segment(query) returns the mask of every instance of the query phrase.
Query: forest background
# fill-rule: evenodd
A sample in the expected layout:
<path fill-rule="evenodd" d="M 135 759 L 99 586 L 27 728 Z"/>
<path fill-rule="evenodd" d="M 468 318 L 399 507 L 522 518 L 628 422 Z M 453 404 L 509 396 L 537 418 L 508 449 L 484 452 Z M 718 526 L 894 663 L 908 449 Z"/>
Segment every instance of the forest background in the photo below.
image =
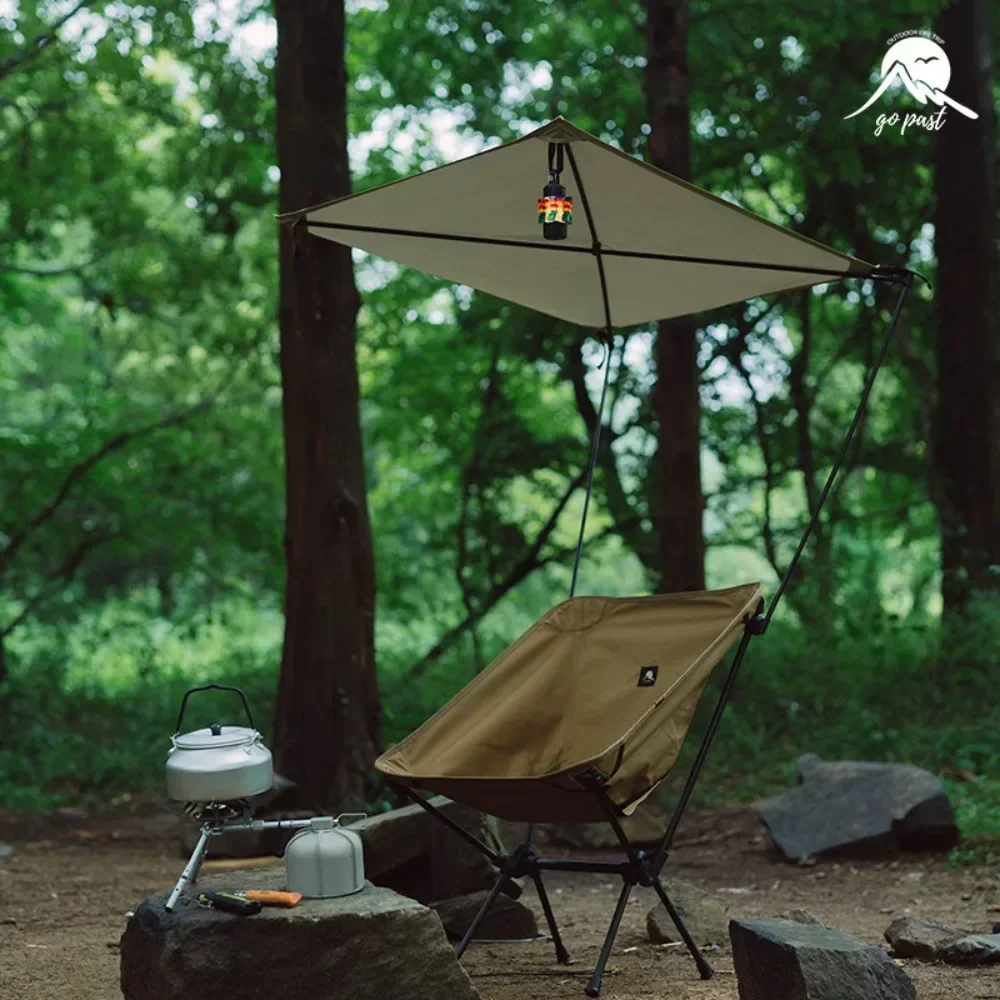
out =
<path fill-rule="evenodd" d="M 349 0 L 345 12 L 346 148 L 353 190 L 363 190 L 518 136 L 557 114 L 634 155 L 659 162 L 655 131 L 680 113 L 692 181 L 780 224 L 876 263 L 913 267 L 933 285 L 915 288 L 846 467 L 772 629 L 753 647 L 700 788 L 702 802 L 753 798 L 789 783 L 796 753 L 913 762 L 943 775 L 967 836 L 958 861 L 1000 843 L 1000 710 L 995 693 L 1000 641 L 1000 299 L 997 256 L 997 90 L 985 0 L 910 3 L 903 15 L 885 5 L 836 3 L 480 0 Z M 39 810 L 162 794 L 162 762 L 181 693 L 194 682 L 236 683 L 248 690 L 259 719 L 274 717 L 286 624 L 286 470 L 281 388 L 293 359 L 279 350 L 277 26 L 269 3 L 76 3 L 0 1 L 0 809 Z M 590 332 L 357 252 L 357 368 L 375 582 L 373 746 L 403 737 L 567 592 L 603 351 Z M 634 594 L 759 580 L 773 593 L 848 425 L 892 302 L 879 288 L 853 281 L 731 306 L 681 323 L 618 331 L 579 593 Z M 932 29 L 944 39 L 953 72 L 949 93 L 981 113 L 975 124 L 951 114 L 940 131 L 874 129 L 874 114 L 843 120 L 873 92 L 887 39 L 904 29 Z M 664 16 L 684 30 L 658 90 L 656 29 Z M 368 780 L 358 796 L 377 809 L 389 800 Z M 881 109 L 921 110 L 898 92 Z"/>

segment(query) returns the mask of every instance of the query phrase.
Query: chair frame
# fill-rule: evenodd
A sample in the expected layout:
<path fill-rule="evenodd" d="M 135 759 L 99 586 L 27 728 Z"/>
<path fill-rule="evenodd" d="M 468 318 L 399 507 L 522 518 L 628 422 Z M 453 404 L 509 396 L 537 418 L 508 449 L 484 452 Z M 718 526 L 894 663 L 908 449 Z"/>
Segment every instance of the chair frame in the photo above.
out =
<path fill-rule="evenodd" d="M 488 857 L 499 873 L 491 891 L 455 950 L 460 958 L 509 879 L 529 877 L 535 885 L 555 949 L 557 961 L 563 965 L 569 961 L 542 878 L 544 871 L 582 872 L 620 875 L 622 888 L 594 971 L 584 993 L 593 998 L 599 995 L 605 969 L 630 895 L 635 886 L 652 887 L 662 902 L 694 960 L 702 979 L 709 979 L 715 973 L 698 948 L 662 883 L 661 874 L 681 819 L 685 811 L 730 698 L 751 637 L 764 634 L 817 521 L 859 425 L 877 374 L 884 360 L 915 273 L 904 269 L 881 269 L 878 278 L 901 287 L 888 327 L 838 456 L 828 476 L 816 506 L 765 615 L 763 600 L 756 613 L 745 617 L 742 636 L 706 731 L 657 851 L 650 853 L 636 848 L 624 832 L 619 818 L 622 813 L 607 794 L 608 776 L 593 768 L 575 777 L 577 783 L 594 794 L 625 855 L 623 860 L 580 860 L 537 856 L 532 845 L 534 824 L 529 823 L 522 841 L 511 853 L 490 848 L 410 788 L 395 782 L 389 783 Z M 597 420 L 588 477 L 586 498 L 589 502 L 602 424 Z M 571 595 L 575 590 L 586 516 L 585 505 L 574 565 Z M 603 408 L 610 362 L 606 368 L 599 413 Z M 570 149 L 569 158 L 575 172 L 575 164 Z"/>

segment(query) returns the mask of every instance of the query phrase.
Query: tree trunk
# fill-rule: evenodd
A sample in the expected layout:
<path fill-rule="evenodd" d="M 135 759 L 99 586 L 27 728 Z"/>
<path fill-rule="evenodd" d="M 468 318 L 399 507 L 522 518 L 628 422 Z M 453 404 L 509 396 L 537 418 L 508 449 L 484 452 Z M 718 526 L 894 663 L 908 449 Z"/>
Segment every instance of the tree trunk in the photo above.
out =
<path fill-rule="evenodd" d="M 660 591 L 673 592 L 704 589 L 703 501 L 700 459 L 700 405 L 696 331 L 693 317 L 684 317 L 659 322 L 656 346 L 656 366 L 658 378 L 654 399 L 658 420 L 657 498 L 660 559 Z M 686 55 L 688 11 L 687 0 L 647 0 L 647 61 L 646 84 L 650 126 L 649 153 L 652 164 L 686 180 L 691 179 L 690 149 L 689 79 Z"/>
<path fill-rule="evenodd" d="M 275 727 L 276 768 L 297 784 L 300 804 L 322 808 L 358 806 L 365 800 L 379 741 L 379 707 L 373 647 L 374 569 L 366 498 L 355 347 L 357 298 L 350 249 L 283 227 L 280 237 L 280 351 L 286 467 L 286 618 Z M 297 209 L 349 193 L 346 109 L 344 0 L 277 1 L 277 148 L 281 177 L 279 201 L 282 211 Z"/>
<path fill-rule="evenodd" d="M 941 527 L 942 593 L 946 610 L 962 611 L 976 592 L 1000 589 L 1000 406 L 1000 307 L 998 303 L 996 131 L 987 22 L 987 0 L 958 0 L 940 14 L 934 29 L 944 40 L 953 72 L 947 94 L 980 115 L 975 121 L 949 108 L 937 139 L 935 242 L 938 264 L 937 306 L 939 311 L 937 348 L 938 394 L 934 449 L 936 496 Z"/>

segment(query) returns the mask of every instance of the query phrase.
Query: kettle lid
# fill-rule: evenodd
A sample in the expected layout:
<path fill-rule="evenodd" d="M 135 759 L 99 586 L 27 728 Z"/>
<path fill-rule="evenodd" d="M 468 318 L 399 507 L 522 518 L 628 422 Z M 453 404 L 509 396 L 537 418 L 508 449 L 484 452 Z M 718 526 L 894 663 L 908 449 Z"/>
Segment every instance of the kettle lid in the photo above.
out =
<path fill-rule="evenodd" d="M 214 725 L 209 727 L 191 731 L 182 735 L 176 735 L 172 738 L 175 746 L 185 750 L 202 750 L 244 746 L 248 746 L 261 739 L 258 731 L 247 727 Z"/>

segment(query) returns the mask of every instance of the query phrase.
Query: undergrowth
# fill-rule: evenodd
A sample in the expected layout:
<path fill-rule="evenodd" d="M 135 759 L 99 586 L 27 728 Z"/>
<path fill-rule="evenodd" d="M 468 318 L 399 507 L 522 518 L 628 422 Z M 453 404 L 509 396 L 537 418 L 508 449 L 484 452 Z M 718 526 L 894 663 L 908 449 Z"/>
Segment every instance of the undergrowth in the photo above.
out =
<path fill-rule="evenodd" d="M 820 634 L 793 621 L 775 622 L 764 637 L 754 639 L 693 800 L 704 805 L 756 800 L 795 783 L 795 757 L 809 751 L 827 759 L 865 759 L 913 763 L 943 778 L 964 838 L 951 857 L 955 864 L 1000 857 L 1000 710 L 992 677 L 1000 652 L 1000 618 L 987 609 L 944 636 L 937 621 L 866 620 L 859 614 L 838 614 L 839 625 Z M 163 763 L 182 694 L 192 683 L 235 683 L 246 690 L 260 727 L 268 736 L 280 657 L 280 616 L 237 605 L 182 627 L 162 622 L 131 629 L 107 620 L 107 609 L 67 630 L 37 630 L 17 645 L 10 676 L 0 696 L 0 810 L 41 811 L 72 803 L 108 802 L 125 795 L 163 795 Z M 383 628 L 379 650 L 386 744 L 403 736 L 466 682 L 472 674 L 465 650 L 443 659 L 418 682 L 405 682 L 412 651 L 394 646 L 397 629 Z M 712 708 L 724 670 L 719 669 L 703 699 L 678 765 L 664 786 L 664 801 L 679 788 Z M 224 694 L 212 693 L 194 701 L 184 728 L 238 716 L 238 704 L 230 706 Z M 531 620 L 531 609 L 518 609 L 479 637 L 482 647 L 493 656 Z M 136 611 L 120 610 L 123 621 Z"/>

